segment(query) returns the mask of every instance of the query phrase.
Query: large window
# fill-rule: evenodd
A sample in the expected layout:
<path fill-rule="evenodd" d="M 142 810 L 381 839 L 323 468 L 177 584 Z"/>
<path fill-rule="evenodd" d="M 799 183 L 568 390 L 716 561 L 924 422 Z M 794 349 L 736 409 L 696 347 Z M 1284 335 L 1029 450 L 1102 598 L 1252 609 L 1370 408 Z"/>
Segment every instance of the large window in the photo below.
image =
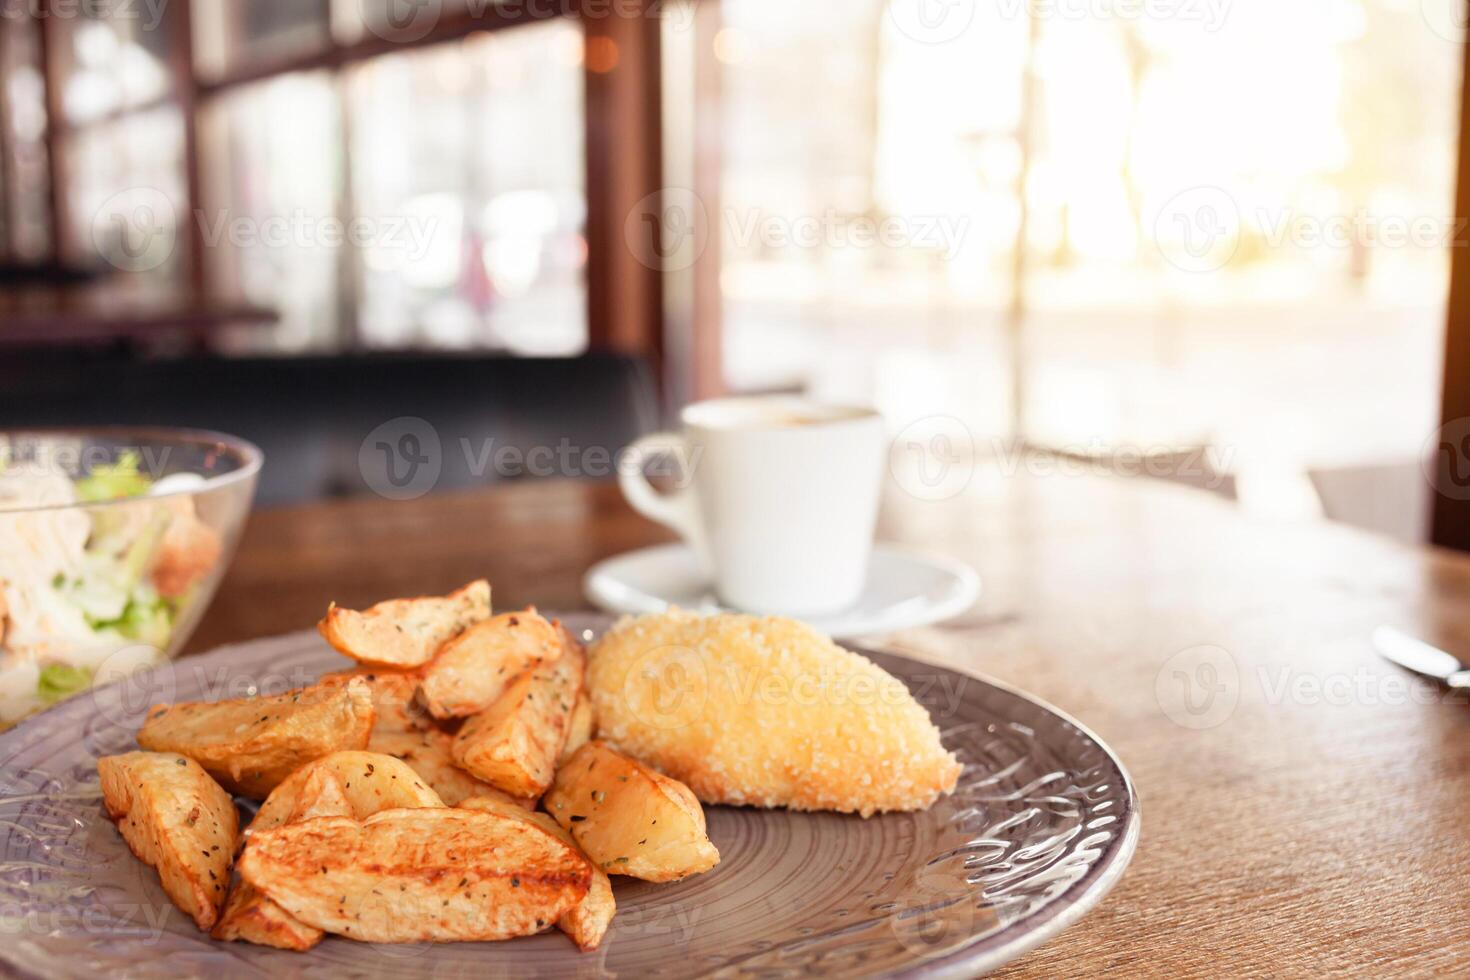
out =
<path fill-rule="evenodd" d="M 560 354 L 582 350 L 588 341 L 583 24 L 551 7 L 504 12 L 494 5 L 448 3 L 405 12 L 386 0 L 183 0 L 171 4 L 69 5 L 42 16 L 5 17 L 0 24 L 7 87 L 0 113 L 5 195 L 0 220 L 7 257 L 47 257 L 74 266 L 272 309 L 277 324 L 217 335 L 218 345 L 235 351 L 415 347 L 502 349 L 517 353 Z"/>
<path fill-rule="evenodd" d="M 259 65 L 267 67 L 321 52 L 330 46 L 329 5 L 318 0 L 191 0 L 195 70 L 205 80 L 217 80 Z"/>
<path fill-rule="evenodd" d="M 1433 427 L 1450 246 L 1465 239 L 1452 214 L 1463 0 L 1159 0 L 1150 3 L 710 0 L 631 4 L 400 3 L 394 0 L 176 0 L 164 5 L 66 5 L 69 17 L 0 19 L 6 88 L 0 101 L 0 237 L 8 260 L 50 255 L 268 305 L 281 315 L 276 326 L 226 337 L 230 349 L 465 348 L 553 354 L 595 347 L 647 355 L 683 395 L 780 389 L 875 402 L 895 419 L 955 418 L 980 450 L 1013 437 L 1097 458 L 1208 448 L 1245 497 L 1271 471 L 1299 476 L 1413 463 Z"/>
<path fill-rule="evenodd" d="M 1223 4 L 930 4 L 927 20 L 917 0 L 849 0 L 793 5 L 757 0 L 723 0 L 724 28 L 712 47 L 723 68 L 722 274 L 726 383 L 737 389 L 793 387 L 878 400 L 898 419 L 941 414 L 962 419 L 979 443 L 1011 434 L 1085 453 L 1212 445 L 1233 469 L 1308 469 L 1414 459 L 1434 425 L 1452 215 L 1463 24 L 1453 0 L 1244 0 Z"/>
<path fill-rule="evenodd" d="M 0 174 L 4 175 L 5 194 L 0 195 L 0 259 L 21 264 L 35 264 L 43 261 L 51 249 L 52 235 L 49 199 L 49 158 L 46 146 L 47 114 L 39 26 L 34 20 L 13 20 L 0 30 L 0 64 L 3 68 L 4 89 L 0 93 Z"/>
<path fill-rule="evenodd" d="M 364 342 L 371 346 L 414 344 L 497 347 L 525 353 L 550 354 L 575 352 L 585 346 L 585 193 L 583 187 L 581 36 L 575 23 L 557 21 L 373 60 L 351 73 L 352 184 L 357 214 L 372 227 L 372 243 L 364 248 L 360 317 Z"/>
<path fill-rule="evenodd" d="M 181 278 L 186 252 L 179 244 L 179 236 L 187 233 L 188 204 L 184 186 L 183 121 L 176 106 L 164 105 L 75 128 L 56 147 L 64 162 L 66 203 L 61 233 L 71 259 L 91 263 L 97 255 L 117 270 L 162 281 Z"/>
<path fill-rule="evenodd" d="M 343 302 L 348 262 L 344 235 L 335 234 L 342 191 L 342 122 L 335 78 L 326 71 L 285 74 L 232 89 L 210 102 L 201 114 L 200 142 L 204 181 L 200 222 L 208 280 L 216 291 L 275 309 L 281 320 L 268 337 L 252 329 L 230 339 L 236 348 L 264 347 L 284 351 L 341 347 L 350 342 L 350 304 Z"/>
<path fill-rule="evenodd" d="M 62 124 L 81 125 L 150 105 L 172 92 L 169 59 L 178 40 L 163 7 L 151 12 L 141 5 L 78 4 L 75 8 L 59 8 L 44 21 L 52 51 L 52 68 L 58 84 Z"/>

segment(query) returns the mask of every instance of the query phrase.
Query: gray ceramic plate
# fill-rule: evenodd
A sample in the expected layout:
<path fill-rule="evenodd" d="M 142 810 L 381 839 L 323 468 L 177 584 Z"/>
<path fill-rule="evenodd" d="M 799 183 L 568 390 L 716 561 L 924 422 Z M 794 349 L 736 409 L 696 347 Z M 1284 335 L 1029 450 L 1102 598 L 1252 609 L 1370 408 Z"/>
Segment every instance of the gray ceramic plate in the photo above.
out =
<path fill-rule="evenodd" d="M 128 750 L 148 704 L 175 699 L 215 699 L 297 686 L 344 662 L 310 631 L 225 648 L 94 691 L 50 710 L 0 737 L 0 965 L 11 973 L 40 976 L 464 976 L 631 977 L 853 975 L 967 976 L 995 967 L 1054 935 L 1095 905 L 1122 874 L 1139 834 L 1139 805 L 1123 766 L 1093 734 L 1059 712 L 996 683 L 893 655 L 868 652 L 875 661 L 906 682 L 927 707 L 966 767 L 956 792 L 925 813 L 859 817 L 709 807 L 709 832 L 723 859 L 713 872 L 662 886 L 615 877 L 618 914 L 600 950 L 582 955 L 557 931 L 505 943 L 375 946 L 330 937 L 306 955 L 209 940 L 166 900 L 153 872 L 132 857 L 101 809 L 95 769 L 97 756 Z M 601 629 L 606 617 L 568 616 L 574 629 Z"/>

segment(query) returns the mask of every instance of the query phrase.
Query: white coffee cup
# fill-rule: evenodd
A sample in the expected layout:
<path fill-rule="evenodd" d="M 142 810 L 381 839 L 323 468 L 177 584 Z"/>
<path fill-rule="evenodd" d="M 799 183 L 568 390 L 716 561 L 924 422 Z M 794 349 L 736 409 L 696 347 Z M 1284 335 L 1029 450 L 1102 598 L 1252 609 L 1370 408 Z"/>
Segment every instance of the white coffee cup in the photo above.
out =
<path fill-rule="evenodd" d="M 862 591 L 873 539 L 885 454 L 885 431 L 882 418 L 872 409 L 824 404 L 795 397 L 747 397 L 692 403 L 681 412 L 684 434 L 659 433 L 637 440 L 630 448 L 634 461 L 665 453 L 677 456 L 685 473 L 679 490 L 661 494 L 650 485 L 641 469 L 620 468 L 621 491 L 635 510 L 678 531 L 704 564 L 721 602 L 744 611 L 817 616 L 851 607 Z"/>

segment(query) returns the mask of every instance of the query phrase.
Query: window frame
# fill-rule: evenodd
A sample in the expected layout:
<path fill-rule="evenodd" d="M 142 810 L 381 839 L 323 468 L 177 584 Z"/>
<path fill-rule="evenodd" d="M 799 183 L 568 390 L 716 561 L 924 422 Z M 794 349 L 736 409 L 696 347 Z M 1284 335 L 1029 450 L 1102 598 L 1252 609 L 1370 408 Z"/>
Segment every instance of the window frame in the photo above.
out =
<path fill-rule="evenodd" d="M 1456 185 L 1454 235 L 1450 249 L 1450 271 L 1441 388 L 1441 429 L 1431 437 L 1432 462 L 1420 462 L 1431 470 L 1433 485 L 1425 490 L 1432 495 L 1430 539 L 1433 545 L 1470 552 L 1470 496 L 1466 493 L 1465 460 L 1461 458 L 1467 449 L 1467 424 L 1470 420 L 1470 257 L 1466 229 L 1470 224 L 1470 43 L 1464 46 Z"/>
<path fill-rule="evenodd" d="M 199 118 L 210 102 L 245 86 L 287 74 L 325 70 L 340 82 L 345 70 L 376 58 L 463 39 L 471 34 L 510 29 L 571 16 L 581 23 L 585 38 L 607 38 L 621 53 L 612 69 L 597 72 L 584 65 L 584 171 L 588 207 L 587 324 L 589 349 L 630 354 L 647 358 L 660 380 L 664 372 L 663 281 L 661 274 L 638 263 L 623 241 L 623 217 L 662 187 L 660 26 L 659 0 L 618 0 L 617 6 L 585 0 L 529 2 L 503 6 L 485 2 L 445 13 L 425 34 L 394 39 L 371 35 L 344 44 L 331 30 L 331 0 L 318 0 L 328 26 L 321 49 L 279 58 L 255 57 L 231 66 L 219 77 L 202 77 L 195 62 L 192 0 L 174 0 L 164 8 L 173 43 L 169 58 L 170 90 L 141 104 L 124 106 L 80 123 L 67 119 L 62 106 L 59 50 L 62 26 L 51 11 L 54 0 L 44 0 L 39 12 L 47 114 L 45 141 L 50 171 L 49 214 L 53 265 L 61 266 L 82 253 L 67 212 L 67 144 L 83 132 L 165 107 L 177 108 L 183 123 L 183 163 L 187 213 L 194 216 L 203 205 L 202 169 L 198 136 Z M 213 288 L 200 222 L 190 220 L 183 236 L 182 283 L 197 296 L 211 296 Z M 346 347 L 354 346 L 356 323 L 345 323 Z"/>

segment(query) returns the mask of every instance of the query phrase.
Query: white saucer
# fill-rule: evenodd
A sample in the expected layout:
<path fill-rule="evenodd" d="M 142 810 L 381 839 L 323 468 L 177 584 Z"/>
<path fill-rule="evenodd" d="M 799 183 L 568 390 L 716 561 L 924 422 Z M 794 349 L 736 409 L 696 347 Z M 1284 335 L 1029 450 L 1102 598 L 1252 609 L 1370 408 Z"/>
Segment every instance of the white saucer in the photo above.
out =
<path fill-rule="evenodd" d="M 980 592 L 980 580 L 975 571 L 963 563 L 877 545 L 871 555 L 864 591 L 853 607 L 839 614 L 803 619 L 829 636 L 848 638 L 931 624 L 956 615 L 973 605 Z M 583 580 L 584 592 L 597 607 L 612 613 L 657 613 L 672 605 L 693 611 L 713 612 L 724 611 L 691 549 L 681 543 L 640 549 L 607 559 L 590 568 Z"/>

